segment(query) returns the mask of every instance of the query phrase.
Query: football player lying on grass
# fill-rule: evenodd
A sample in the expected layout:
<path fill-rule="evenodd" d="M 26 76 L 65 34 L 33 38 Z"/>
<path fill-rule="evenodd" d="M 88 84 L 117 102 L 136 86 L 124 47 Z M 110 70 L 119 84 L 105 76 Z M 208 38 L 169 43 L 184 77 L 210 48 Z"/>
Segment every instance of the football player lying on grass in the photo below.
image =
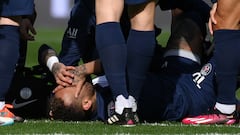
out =
<path fill-rule="evenodd" d="M 138 121 L 157 122 L 165 120 L 172 121 L 179 121 L 188 116 L 193 116 L 208 112 L 208 109 L 214 105 L 216 99 L 215 86 L 215 66 L 213 58 L 209 62 L 202 66 L 201 62 L 203 41 L 203 36 L 199 27 L 201 24 L 197 14 L 188 16 L 180 17 L 177 24 L 176 24 L 170 37 L 163 57 L 157 59 L 162 61 L 154 61 L 155 67 L 162 67 L 157 70 L 151 70 L 145 82 L 138 101 L 137 102 L 138 108 L 137 112 L 139 117 L 133 120 Z M 50 101 L 49 114 L 50 118 L 54 120 L 62 120 L 66 121 L 71 120 L 77 121 L 96 120 L 106 121 L 106 118 L 114 111 L 111 93 L 107 83 L 107 79 L 103 77 L 98 77 L 92 80 L 94 81 L 84 80 L 85 76 L 93 73 L 96 71 L 101 72 L 101 60 L 97 60 L 75 67 L 69 67 L 57 62 L 56 63 L 50 62 L 52 66 L 52 71 L 57 81 L 60 85 L 53 91 L 54 93 Z M 52 57 L 58 58 L 55 56 L 46 55 L 46 63 Z"/>

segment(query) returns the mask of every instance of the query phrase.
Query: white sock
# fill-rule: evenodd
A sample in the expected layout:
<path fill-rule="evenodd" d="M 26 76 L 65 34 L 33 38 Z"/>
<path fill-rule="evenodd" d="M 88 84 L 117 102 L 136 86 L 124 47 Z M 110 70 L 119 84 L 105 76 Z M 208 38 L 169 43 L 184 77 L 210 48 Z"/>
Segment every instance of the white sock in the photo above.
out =
<path fill-rule="evenodd" d="M 115 112 L 119 114 L 123 114 L 122 113 L 125 107 L 126 108 L 131 108 L 131 106 L 128 100 L 129 99 L 127 99 L 122 95 L 118 95 L 120 96 L 117 96 L 115 103 Z"/>
<path fill-rule="evenodd" d="M 232 114 L 236 109 L 236 105 L 232 105 L 222 104 L 217 102 L 215 106 L 221 113 L 228 114 Z"/>
<path fill-rule="evenodd" d="M 0 101 L 0 110 L 2 110 L 3 109 L 5 105 L 5 101 Z"/>
<path fill-rule="evenodd" d="M 129 96 L 128 98 L 133 112 L 136 112 L 137 110 L 137 104 L 135 98 L 133 96 Z"/>

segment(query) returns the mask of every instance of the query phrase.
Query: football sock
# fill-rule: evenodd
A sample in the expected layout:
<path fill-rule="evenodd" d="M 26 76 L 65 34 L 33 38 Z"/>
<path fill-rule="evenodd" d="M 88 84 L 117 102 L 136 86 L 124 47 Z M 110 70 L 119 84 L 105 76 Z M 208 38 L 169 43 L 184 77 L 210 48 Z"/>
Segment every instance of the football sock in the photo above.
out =
<path fill-rule="evenodd" d="M 222 104 L 217 102 L 215 106 L 221 113 L 228 114 L 232 114 L 236 109 L 236 105 L 230 105 Z"/>
<path fill-rule="evenodd" d="M 0 90 L 0 101 L 4 101 L 5 100 L 5 96 L 9 88 L 14 72 L 16 64 L 18 60 L 19 54 L 19 28 L 15 26 L 11 26 L 3 25 L 5 26 L 0 26 L 0 68 L 0 83 L 1 81 Z"/>
<path fill-rule="evenodd" d="M 115 22 L 111 22 L 107 23 L 104 23 L 96 26 L 96 46 L 103 66 L 106 77 L 112 90 L 112 93 L 115 99 L 118 95 L 123 95 L 126 99 L 128 98 L 128 94 L 126 80 L 126 56 L 127 58 L 126 49 L 126 45 L 124 37 L 121 31 L 121 28 L 119 23 Z"/>
<path fill-rule="evenodd" d="M 0 101 L 0 110 L 2 110 L 5 105 L 5 101 Z"/>
<path fill-rule="evenodd" d="M 128 100 L 122 95 L 120 95 L 116 97 L 115 106 L 115 112 L 119 113 L 117 114 L 122 114 L 122 113 L 125 107 L 126 108 L 132 108 L 130 103 L 129 100 Z"/>
<path fill-rule="evenodd" d="M 155 36 L 155 32 L 153 31 L 144 31 L 130 30 L 128 39 L 127 44 L 127 68 L 129 88 L 129 94 L 134 97 L 138 100 L 138 96 L 141 89 L 145 80 L 147 71 L 149 70 L 150 65 L 154 51 L 155 45 L 156 45 Z"/>
<path fill-rule="evenodd" d="M 239 59 L 240 55 L 239 50 L 240 52 L 240 30 L 218 30 L 214 32 L 214 38 L 215 50 L 213 56 L 213 57 L 216 61 L 216 79 L 218 86 L 218 93 L 217 102 L 224 104 L 233 105 L 235 105 L 237 102 L 235 94 L 237 83 L 237 77 L 239 69 L 240 63 Z"/>
<path fill-rule="evenodd" d="M 133 96 L 129 96 L 128 99 L 129 102 L 133 112 L 136 112 L 137 110 L 137 103 L 134 97 Z"/>

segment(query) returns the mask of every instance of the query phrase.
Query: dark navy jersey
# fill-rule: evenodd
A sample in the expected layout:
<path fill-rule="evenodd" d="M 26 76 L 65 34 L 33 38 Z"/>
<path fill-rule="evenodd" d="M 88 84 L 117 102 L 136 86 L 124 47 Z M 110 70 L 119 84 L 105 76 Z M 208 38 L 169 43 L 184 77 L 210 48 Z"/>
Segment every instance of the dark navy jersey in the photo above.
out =
<path fill-rule="evenodd" d="M 186 63 L 179 66 L 175 66 L 174 70 L 184 72 L 184 69 L 186 69 L 185 73 L 181 73 L 175 72 L 176 73 L 166 72 L 168 70 L 163 70 L 163 72 L 157 73 L 149 73 L 146 80 L 140 96 L 138 102 L 138 115 L 141 120 L 145 120 L 150 122 L 154 122 L 164 120 L 180 120 L 187 116 L 198 115 L 207 112 L 209 108 L 213 107 L 216 101 L 215 84 L 215 65 L 212 59 L 208 64 L 206 64 L 201 68 L 196 68 L 196 62 L 192 61 L 187 58 L 179 57 L 176 61 L 182 61 L 182 63 Z M 111 95 L 107 94 L 106 91 L 98 91 L 97 98 L 97 102 L 98 109 L 97 113 L 94 118 L 100 120 L 106 120 L 107 116 L 114 110 L 114 104 L 111 104 L 112 100 Z M 175 61 L 165 58 L 164 59 L 170 63 Z M 187 69 L 188 66 L 192 67 L 192 70 Z M 170 67 L 169 70 L 173 71 L 173 68 Z M 166 65 L 162 68 L 169 68 Z M 200 67 L 200 65 L 197 66 Z"/>
<path fill-rule="evenodd" d="M 207 112 L 209 108 L 213 107 L 215 103 L 216 99 L 215 86 L 215 70 L 214 62 L 212 61 L 204 66 L 203 66 L 201 70 L 192 74 L 171 74 L 165 73 L 155 74 L 153 73 L 149 74 L 139 99 L 138 104 L 138 112 L 140 119 L 149 121 L 174 120 L 180 120 L 185 117 L 188 116 L 198 115 Z"/>
<path fill-rule="evenodd" d="M 95 0 L 75 0 L 74 3 L 74 5 L 72 9 L 70 14 L 70 18 L 68 24 L 70 27 L 75 28 L 82 28 L 78 30 L 85 32 L 84 33 L 88 32 L 89 34 L 91 26 L 93 27 L 94 26 L 95 28 L 95 22 L 96 24 L 95 17 Z"/>
<path fill-rule="evenodd" d="M 95 36 L 94 38 L 96 22 L 95 11 L 95 0 L 75 0 L 70 14 L 70 18 L 68 22 L 68 25 L 65 31 L 62 43 L 62 48 L 60 52 L 59 57 L 60 61 L 66 65 L 71 65 L 75 66 L 78 65 L 81 57 L 84 63 L 95 59 L 98 57 L 97 53 L 95 49 Z"/>
<path fill-rule="evenodd" d="M 92 120 L 97 120 L 104 121 L 113 113 L 115 109 L 113 100 L 112 99 L 112 95 L 110 94 L 111 92 L 109 87 L 106 87 L 104 88 L 100 86 L 97 89 L 97 110 L 96 114 L 92 117 Z"/>
<path fill-rule="evenodd" d="M 32 15 L 34 10 L 34 0 L 20 0 L 22 1 L 16 0 L 1 0 L 0 3 L 0 15 L 3 16 L 7 16 L 5 17 L 12 16 L 28 15 Z"/>

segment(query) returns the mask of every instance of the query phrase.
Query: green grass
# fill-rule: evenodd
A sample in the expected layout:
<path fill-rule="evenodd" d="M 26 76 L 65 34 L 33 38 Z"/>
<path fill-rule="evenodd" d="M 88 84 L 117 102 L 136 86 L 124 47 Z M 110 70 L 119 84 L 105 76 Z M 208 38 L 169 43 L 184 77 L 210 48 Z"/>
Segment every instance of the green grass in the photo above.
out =
<path fill-rule="evenodd" d="M 41 28 L 37 28 L 37 35 L 35 37 L 35 41 L 32 41 L 28 42 L 28 48 L 27 53 L 26 66 L 29 67 L 33 66 L 38 64 L 37 58 L 38 54 L 38 49 L 41 45 L 45 43 L 46 44 L 50 45 L 52 47 L 58 52 L 60 51 L 62 38 L 63 37 L 64 29 L 53 29 Z"/>
<path fill-rule="evenodd" d="M 58 135 L 63 134 L 79 134 L 86 135 L 90 134 L 93 135 L 98 134 L 105 135 L 109 134 L 116 135 L 126 135 L 135 134 L 133 135 L 153 134 L 157 135 L 162 134 L 240 134 L 240 126 L 238 125 L 227 126 L 223 125 L 207 125 L 195 126 L 183 125 L 179 122 L 165 122 L 149 124 L 141 124 L 134 127 L 127 127 L 106 125 L 101 122 L 72 122 L 50 121 L 47 119 L 43 120 L 29 119 L 23 123 L 16 123 L 11 126 L 6 126 L 0 127 L 0 135 L 5 134 L 54 134 Z M 64 30 L 62 29 L 41 29 L 37 29 L 38 33 L 35 41 L 29 42 L 27 56 L 26 66 L 30 67 L 38 64 L 37 59 L 37 52 L 40 45 L 44 43 L 51 45 L 55 49 L 59 52 L 61 45 L 61 41 Z M 163 32 L 157 39 L 159 43 L 163 45 L 166 44 L 169 34 L 170 33 Z"/>
<path fill-rule="evenodd" d="M 232 126 L 216 125 L 207 125 L 195 126 L 183 125 L 177 122 L 166 122 L 149 124 L 142 124 L 132 127 L 126 127 L 115 125 L 107 125 L 100 122 L 63 122 L 59 121 L 39 120 L 30 120 L 24 123 L 16 123 L 12 126 L 0 127 L 0 133 L 3 134 L 71 134 L 94 135 L 105 135 L 109 134 L 116 135 L 145 135 L 149 134 L 153 135 L 166 134 L 240 134 L 240 129 L 239 125 Z"/>

